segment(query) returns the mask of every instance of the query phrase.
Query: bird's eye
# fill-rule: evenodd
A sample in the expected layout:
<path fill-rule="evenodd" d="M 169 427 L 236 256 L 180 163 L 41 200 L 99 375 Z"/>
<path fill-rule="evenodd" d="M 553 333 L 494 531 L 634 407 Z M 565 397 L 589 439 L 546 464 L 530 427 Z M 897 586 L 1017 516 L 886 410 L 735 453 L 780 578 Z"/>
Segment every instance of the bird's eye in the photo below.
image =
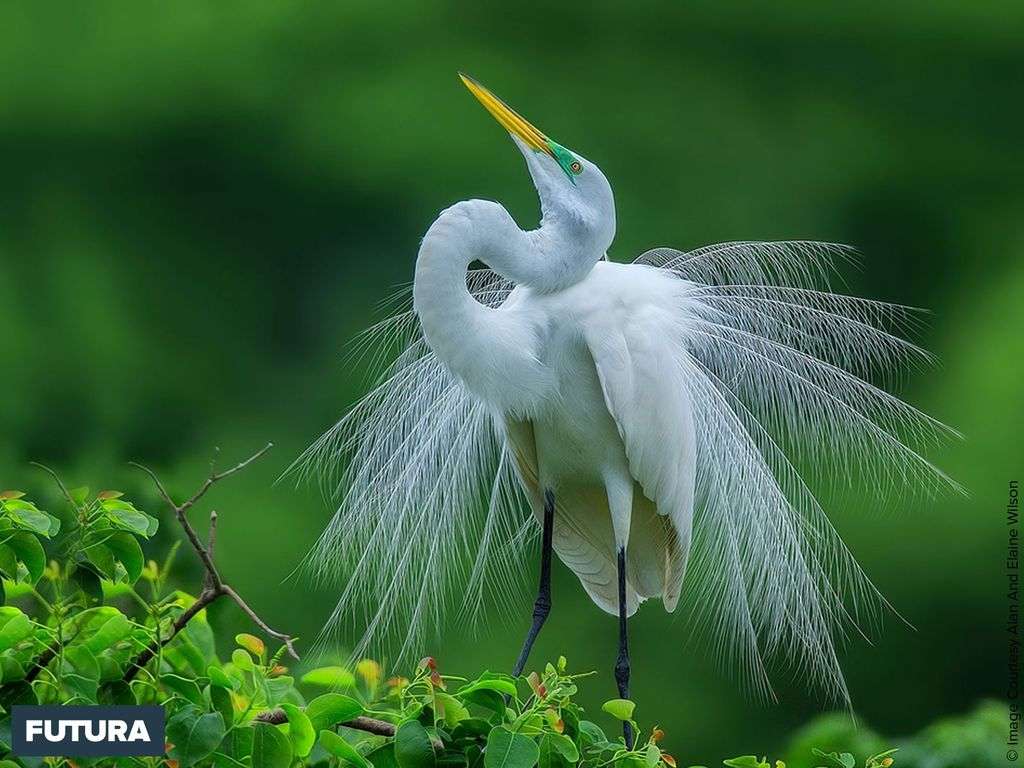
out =
<path fill-rule="evenodd" d="M 577 160 L 578 161 L 573 161 L 570 165 L 570 170 L 575 174 L 580 174 L 582 171 L 582 167 L 581 163 Z"/>

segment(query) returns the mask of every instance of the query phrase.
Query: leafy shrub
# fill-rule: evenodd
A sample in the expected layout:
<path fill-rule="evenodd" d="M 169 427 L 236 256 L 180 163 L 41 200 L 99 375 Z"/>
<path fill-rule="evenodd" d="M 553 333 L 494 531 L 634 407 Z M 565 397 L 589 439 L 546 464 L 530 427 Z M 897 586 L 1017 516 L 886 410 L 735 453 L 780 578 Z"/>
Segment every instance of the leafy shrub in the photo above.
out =
<path fill-rule="evenodd" d="M 173 546 L 161 563 L 144 557 L 142 546 L 158 529 L 157 518 L 138 508 L 116 491 L 64 490 L 70 513 L 58 519 L 15 491 L 0 492 L 0 768 L 39 766 L 43 759 L 11 757 L 9 712 L 14 704 L 158 704 L 166 707 L 168 758 L 47 759 L 49 764 L 241 768 L 334 767 L 364 768 L 677 768 L 676 760 L 660 748 L 661 729 L 639 730 L 633 701 L 615 699 L 605 703 L 603 712 L 641 734 L 634 749 L 627 749 L 621 736 L 611 738 L 573 701 L 582 675 L 569 673 L 565 658 L 521 678 L 488 671 L 472 679 L 442 674 L 433 658 L 424 658 L 409 677 L 387 677 L 377 662 L 363 659 L 352 668 L 329 666 L 306 670 L 297 681 L 286 665 L 294 639 L 267 626 L 221 578 L 213 561 L 213 537 L 203 544 L 186 516 L 212 484 L 247 465 L 249 459 L 224 473 L 214 474 L 185 502 L 177 505 L 153 476 L 206 572 L 200 588 L 190 593 L 171 585 L 170 575 L 179 545 Z M 970 718 L 940 722 L 903 746 L 899 768 L 945 768 L 996 765 L 1002 719 L 997 705 L 987 705 Z M 896 756 L 871 730 L 854 730 L 849 717 L 824 716 L 798 733 L 788 754 L 791 768 L 890 768 Z M 222 597 L 234 600 L 250 615 L 260 635 L 282 641 L 273 652 L 258 634 L 237 634 L 229 660 L 220 659 L 204 606 Z M 730 768 L 785 768 L 785 762 L 747 755 L 723 761 Z M 824 752 L 821 744 L 851 751 Z"/>
<path fill-rule="evenodd" d="M 513 768 L 623 765 L 651 768 L 676 764 L 657 747 L 658 730 L 632 750 L 609 737 L 572 702 L 579 676 L 568 673 L 565 659 L 518 680 L 501 673 L 485 673 L 472 680 L 440 674 L 433 659 L 423 659 L 411 678 L 386 679 L 378 663 L 366 659 L 353 668 L 324 667 L 307 671 L 298 683 L 283 664 L 286 645 L 271 653 L 262 639 L 249 633 L 235 636 L 236 647 L 226 662 L 218 658 L 213 633 L 201 610 L 180 623 L 200 598 L 169 586 L 168 573 L 174 552 L 160 565 L 143 557 L 140 542 L 155 533 L 157 520 L 112 491 L 91 496 L 83 490 L 67 493 L 76 520 L 58 544 L 63 559 L 47 561 L 41 540 L 50 540 L 60 529 L 59 520 L 13 492 L 3 493 L 2 548 L 3 579 L 9 603 L 0 608 L 0 665 L 4 714 L 16 703 L 115 704 L 162 704 L 167 712 L 168 757 L 180 768 L 202 766 L 267 768 L 344 763 L 361 768 Z M 633 724 L 633 702 L 615 699 L 604 706 L 616 719 Z M 9 721 L 0 733 L 0 751 L 9 752 Z"/>
<path fill-rule="evenodd" d="M 323 667 L 306 671 L 298 683 L 284 663 L 293 639 L 270 629 L 221 578 L 213 562 L 213 542 L 201 543 L 185 515 L 214 482 L 247 465 L 247 461 L 224 473 L 212 475 L 188 501 L 177 505 L 153 476 L 207 572 L 200 590 L 190 593 L 172 586 L 168 577 L 178 546 L 160 563 L 145 559 L 141 544 L 156 532 L 159 521 L 115 491 L 62 490 L 70 508 L 66 525 L 13 490 L 0 494 L 0 566 L 5 604 L 0 607 L 0 757 L 11 761 L 9 711 L 14 704 L 161 704 L 167 712 L 168 762 L 179 768 L 202 766 L 266 768 L 346 764 L 361 768 L 562 768 L 619 764 L 641 768 L 676 768 L 673 759 L 658 748 L 659 730 L 628 751 L 621 738 L 613 741 L 572 702 L 579 676 L 568 673 L 565 660 L 521 679 L 489 671 L 472 680 L 440 674 L 433 659 L 424 659 L 410 678 L 384 678 L 380 665 L 367 659 L 353 668 Z M 256 634 L 238 634 L 229 660 L 220 660 L 204 608 L 225 595 L 242 605 L 264 633 L 285 640 L 274 653 Z M 608 714 L 635 727 L 632 701 L 614 700 L 604 706 Z M 110 758 L 92 763 L 144 765 L 164 762 L 153 759 Z M 21 764 L 38 764 L 39 759 L 23 758 Z"/>

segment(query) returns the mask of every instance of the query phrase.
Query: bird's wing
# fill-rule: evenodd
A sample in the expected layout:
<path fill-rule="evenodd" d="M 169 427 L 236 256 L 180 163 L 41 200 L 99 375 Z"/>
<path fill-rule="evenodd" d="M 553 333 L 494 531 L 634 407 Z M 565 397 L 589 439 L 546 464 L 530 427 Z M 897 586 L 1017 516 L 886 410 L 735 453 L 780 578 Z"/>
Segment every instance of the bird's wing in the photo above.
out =
<path fill-rule="evenodd" d="M 659 562 L 651 563 L 633 557 L 635 568 L 652 566 L 660 570 L 659 579 L 635 578 L 635 582 L 658 582 L 667 611 L 674 610 L 679 598 L 692 536 L 695 472 L 695 439 L 692 406 L 684 372 L 686 352 L 672 331 L 679 323 L 671 308 L 650 307 L 641 311 L 619 304 L 596 314 L 584 329 L 584 338 L 596 367 L 605 402 L 622 438 L 631 474 L 645 496 L 671 525 L 636 518 L 650 505 L 635 503 L 629 549 L 642 546 L 648 553 L 658 553 Z"/>
<path fill-rule="evenodd" d="M 842 246 L 805 242 L 737 242 L 704 247 L 690 252 L 656 248 L 636 260 L 678 286 L 676 309 L 680 370 L 649 362 L 640 367 L 661 373 L 634 379 L 641 341 L 615 335 L 591 342 L 603 370 L 616 365 L 618 385 L 608 387 L 612 409 L 629 414 L 628 397 L 643 405 L 628 416 L 656 433 L 665 418 L 664 388 L 656 378 L 678 376 L 691 401 L 696 445 L 696 512 L 693 544 L 683 602 L 691 625 L 707 629 L 724 669 L 741 671 L 757 693 L 772 697 L 765 662 L 775 657 L 830 696 L 850 702 L 833 638 L 878 622 L 887 603 L 867 579 L 831 524 L 810 486 L 831 495 L 852 484 L 861 499 L 866 495 L 890 505 L 894 489 L 934 489 L 955 484 L 925 458 L 921 449 L 954 432 L 885 390 L 894 373 L 929 362 L 928 355 L 901 336 L 914 325 L 915 312 L 904 307 L 832 293 L 827 286 L 838 262 L 852 259 L 852 251 Z M 626 417 L 618 414 L 628 440 L 632 433 Z M 644 466 L 658 468 L 656 455 Z M 666 440 L 650 448 L 653 455 Z"/>
<path fill-rule="evenodd" d="M 489 589 L 491 600 L 508 601 L 524 581 L 519 548 L 529 543 L 532 530 L 513 463 L 491 413 L 438 360 L 424 341 L 406 292 L 389 317 L 359 337 L 348 361 L 354 365 L 366 355 L 374 368 L 391 349 L 399 352 L 364 396 L 296 462 L 292 470 L 299 480 L 307 478 L 319 481 L 326 495 L 338 498 L 337 512 L 304 564 L 315 583 L 343 587 L 322 642 L 350 627 L 358 635 L 345 637 L 346 644 L 358 641 L 352 653 L 401 649 L 400 656 L 419 652 L 423 626 L 441 626 L 443 616 L 452 609 L 475 613 Z M 512 287 L 488 270 L 473 270 L 468 277 L 469 288 L 480 302 L 496 307 L 506 300 Z"/>

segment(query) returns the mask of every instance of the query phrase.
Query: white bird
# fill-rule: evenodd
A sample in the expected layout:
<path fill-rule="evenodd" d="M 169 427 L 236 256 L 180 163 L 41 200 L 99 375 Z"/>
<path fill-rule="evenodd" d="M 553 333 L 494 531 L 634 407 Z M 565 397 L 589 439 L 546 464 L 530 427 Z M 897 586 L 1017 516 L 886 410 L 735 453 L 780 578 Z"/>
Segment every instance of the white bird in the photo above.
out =
<path fill-rule="evenodd" d="M 884 603 L 834 531 L 799 470 L 814 466 L 832 488 L 847 482 L 887 497 L 889 489 L 953 483 L 920 453 L 921 446 L 951 430 L 879 387 L 878 377 L 930 358 L 899 335 L 916 317 L 908 308 L 822 291 L 834 258 L 851 258 L 846 247 L 810 242 L 738 242 L 685 252 L 657 248 L 628 265 L 605 260 L 617 226 L 611 186 L 597 165 L 551 140 L 477 82 L 462 75 L 465 85 L 509 133 L 524 156 L 540 198 L 541 226 L 525 232 L 499 203 L 470 199 L 444 210 L 423 237 L 416 265 L 412 307 L 369 329 L 363 348 L 402 350 L 372 390 L 306 453 L 305 471 L 321 471 L 341 497 L 340 509 L 309 560 L 321 578 L 347 580 L 331 623 L 354 620 L 367 643 L 396 632 L 409 652 L 428 619 L 438 626 L 448 606 L 474 607 L 488 589 L 507 599 L 520 571 L 520 545 L 541 525 L 541 582 L 531 627 L 514 671 L 519 674 L 550 608 L 551 549 L 575 575 L 596 605 L 620 619 L 620 653 L 614 670 L 621 696 L 628 697 L 629 665 L 625 620 L 646 600 L 659 597 L 669 612 L 683 599 L 691 625 L 709 627 L 718 658 L 743 674 L 759 693 L 771 695 L 765 661 L 773 657 L 789 662 L 827 692 L 849 703 L 833 634 L 876 618 Z"/>

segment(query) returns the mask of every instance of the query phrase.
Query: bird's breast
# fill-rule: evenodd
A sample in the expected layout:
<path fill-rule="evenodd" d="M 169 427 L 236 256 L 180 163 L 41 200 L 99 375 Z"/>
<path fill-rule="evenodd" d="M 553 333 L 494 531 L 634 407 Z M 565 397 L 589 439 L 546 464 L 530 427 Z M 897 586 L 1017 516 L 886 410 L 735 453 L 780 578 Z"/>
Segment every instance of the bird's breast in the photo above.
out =
<path fill-rule="evenodd" d="M 620 469 L 626 465 L 625 451 L 615 423 L 608 411 L 592 359 L 582 342 L 567 339 L 550 359 L 556 378 L 557 396 L 546 401 L 533 418 L 540 481 L 553 489 L 564 484 L 579 482 L 600 481 L 611 468 Z"/>

